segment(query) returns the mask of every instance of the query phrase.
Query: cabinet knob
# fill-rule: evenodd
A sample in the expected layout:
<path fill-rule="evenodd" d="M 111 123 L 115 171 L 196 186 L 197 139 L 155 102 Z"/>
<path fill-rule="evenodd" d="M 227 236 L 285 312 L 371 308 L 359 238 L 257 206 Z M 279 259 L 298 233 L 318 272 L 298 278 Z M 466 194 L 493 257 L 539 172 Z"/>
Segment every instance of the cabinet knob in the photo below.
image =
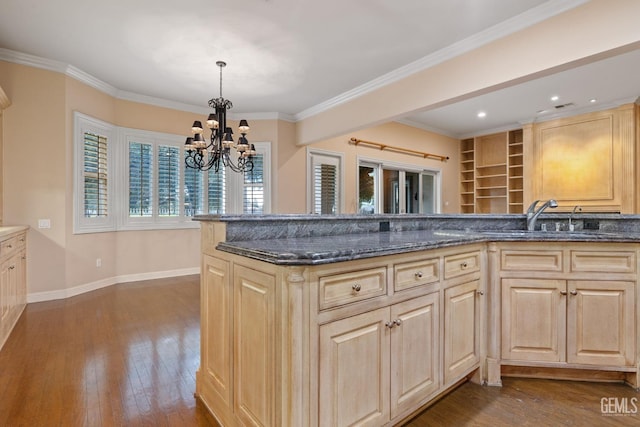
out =
<path fill-rule="evenodd" d="M 483 296 L 484 294 L 484 292 L 480 290 L 479 290 L 475 292 L 478 294 L 476 295 Z"/>
<path fill-rule="evenodd" d="M 385 326 L 390 329 L 394 328 L 396 325 L 395 321 L 389 321 L 385 323 Z"/>
<path fill-rule="evenodd" d="M 462 264 L 461 262 L 461 268 L 466 269 L 468 267 L 468 263 L 467 262 L 463 262 Z"/>
<path fill-rule="evenodd" d="M 11 246 L 13 245 L 9 244 L 8 243 L 7 248 L 11 249 L 13 247 Z"/>
<path fill-rule="evenodd" d="M 359 284 L 355 284 L 352 286 L 352 290 L 357 293 L 358 292 L 361 290 L 361 285 Z"/>
<path fill-rule="evenodd" d="M 570 294 L 574 296 L 577 295 L 577 291 L 576 290 L 572 290 L 571 292 L 570 290 Z"/>
<path fill-rule="evenodd" d="M 402 321 L 399 317 L 398 319 L 394 320 L 393 324 L 394 322 L 396 326 L 401 326 L 403 322 Z"/>
<path fill-rule="evenodd" d="M 418 279 L 422 278 L 423 277 L 423 273 L 420 271 L 419 271 L 415 273 L 415 277 Z"/>
<path fill-rule="evenodd" d="M 15 269 L 15 265 L 12 265 L 8 268 L 12 270 Z"/>
<path fill-rule="evenodd" d="M 560 294 L 564 296 L 568 295 L 567 294 L 567 291 L 560 291 Z"/>

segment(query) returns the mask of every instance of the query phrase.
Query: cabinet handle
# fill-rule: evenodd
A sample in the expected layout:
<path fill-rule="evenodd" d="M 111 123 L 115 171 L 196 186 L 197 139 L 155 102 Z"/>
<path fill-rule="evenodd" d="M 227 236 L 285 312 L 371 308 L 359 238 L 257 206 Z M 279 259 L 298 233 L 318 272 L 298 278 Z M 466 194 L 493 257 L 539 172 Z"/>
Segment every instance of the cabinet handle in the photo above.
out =
<path fill-rule="evenodd" d="M 560 291 L 560 293 L 562 296 L 566 296 L 567 295 L 567 291 Z"/>
<path fill-rule="evenodd" d="M 419 271 L 415 273 L 415 277 L 418 279 L 422 278 L 423 277 L 423 273 L 420 271 Z"/>
<path fill-rule="evenodd" d="M 24 242 L 25 240 L 26 239 L 22 238 L 18 240 L 21 242 Z"/>
<path fill-rule="evenodd" d="M 467 262 L 463 262 L 462 264 L 461 262 L 461 267 L 462 269 L 466 269 L 468 267 L 468 263 Z"/>
<path fill-rule="evenodd" d="M 396 325 L 397 324 L 393 321 L 389 321 L 385 323 L 385 326 L 390 329 L 394 328 Z"/>
<path fill-rule="evenodd" d="M 12 265 L 8 268 L 12 270 L 15 269 L 15 265 Z"/>
<path fill-rule="evenodd" d="M 402 321 L 399 317 L 398 319 L 394 320 L 393 324 L 394 322 L 396 326 L 401 326 L 403 322 Z"/>
<path fill-rule="evenodd" d="M 484 295 L 484 292 L 479 290 L 475 292 L 477 292 L 477 295 L 482 296 Z"/>
<path fill-rule="evenodd" d="M 352 290 L 356 293 L 360 291 L 361 289 L 361 285 L 359 284 L 355 284 L 352 286 Z"/>
<path fill-rule="evenodd" d="M 570 294 L 574 296 L 577 295 L 577 291 L 576 290 L 572 290 L 571 292 L 570 290 Z"/>

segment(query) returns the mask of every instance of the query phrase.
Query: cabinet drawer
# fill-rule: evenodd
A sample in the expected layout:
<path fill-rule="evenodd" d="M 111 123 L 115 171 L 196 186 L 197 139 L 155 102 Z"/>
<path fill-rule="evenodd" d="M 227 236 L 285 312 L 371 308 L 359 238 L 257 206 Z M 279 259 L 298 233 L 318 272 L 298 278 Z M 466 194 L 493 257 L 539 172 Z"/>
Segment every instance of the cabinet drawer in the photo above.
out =
<path fill-rule="evenodd" d="M 614 273 L 636 273 L 636 256 L 635 252 L 619 251 L 615 252 L 611 251 L 579 251 L 575 250 L 571 252 L 571 271 L 576 272 L 591 272 Z"/>
<path fill-rule="evenodd" d="M 25 247 L 25 234 L 14 236 L 1 242 L 0 243 L 0 256 L 4 257 L 12 254 Z"/>
<path fill-rule="evenodd" d="M 513 271 L 534 271 L 538 272 L 543 271 L 560 272 L 564 269 L 562 259 L 563 255 L 561 250 L 544 250 L 540 251 L 524 250 L 501 250 L 501 269 Z"/>
<path fill-rule="evenodd" d="M 398 264 L 394 265 L 394 290 L 398 291 L 423 285 L 439 281 L 440 275 L 439 258 L 433 258 L 419 261 Z"/>
<path fill-rule="evenodd" d="M 476 251 L 457 255 L 446 256 L 444 260 L 444 270 L 445 279 L 451 278 L 470 273 L 476 272 L 480 270 L 480 252 Z"/>
<path fill-rule="evenodd" d="M 386 267 L 380 267 L 371 269 L 344 273 L 319 278 L 319 304 L 321 310 L 366 299 L 384 295 L 387 293 Z"/>

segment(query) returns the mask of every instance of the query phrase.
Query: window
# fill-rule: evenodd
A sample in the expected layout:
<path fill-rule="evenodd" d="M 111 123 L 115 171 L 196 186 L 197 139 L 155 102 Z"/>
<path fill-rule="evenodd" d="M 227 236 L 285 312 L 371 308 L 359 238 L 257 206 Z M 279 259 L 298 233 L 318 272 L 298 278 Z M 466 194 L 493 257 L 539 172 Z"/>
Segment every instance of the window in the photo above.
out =
<path fill-rule="evenodd" d="M 136 142 L 129 142 L 129 217 L 152 217 L 152 211 L 153 200 L 152 196 L 153 192 L 151 170 L 152 172 L 152 161 L 153 145 Z"/>
<path fill-rule="evenodd" d="M 87 218 L 104 217 L 108 217 L 108 182 L 107 153 L 107 137 L 87 131 L 83 133 L 84 149 L 84 154 L 83 158 L 84 162 L 83 174 L 84 178 L 84 216 Z"/>
<path fill-rule="evenodd" d="M 212 170 L 204 172 L 185 167 L 184 140 L 182 136 L 125 128 L 118 128 L 76 112 L 75 123 L 74 172 L 75 176 L 74 195 L 74 232 L 79 233 L 122 230 L 181 228 L 199 227 L 190 218 L 197 214 L 252 213 L 257 214 L 270 212 L 270 143 L 254 143 L 257 153 L 254 159 L 254 170 L 245 174 L 232 172 L 224 169 L 216 173 Z"/>
<path fill-rule="evenodd" d="M 360 160 L 359 165 L 358 183 L 359 203 L 359 213 L 435 213 L 439 212 L 439 171 L 416 170 L 415 166 Z"/>
<path fill-rule="evenodd" d="M 310 213 L 321 214 L 337 214 L 341 213 L 342 207 L 342 184 L 341 180 L 342 172 L 342 155 L 338 153 L 334 153 L 315 150 L 308 150 L 308 162 L 307 162 L 309 174 L 308 179 L 309 194 L 308 209 Z"/>
<path fill-rule="evenodd" d="M 184 216 L 191 217 L 204 213 L 204 176 L 205 174 L 195 169 L 189 168 L 183 166 L 185 175 L 184 196 Z M 187 155 L 185 150 L 183 150 L 183 156 L 182 165 L 184 165 L 184 159 Z"/>
<path fill-rule="evenodd" d="M 157 164 L 158 176 L 158 213 L 160 217 L 176 217 L 180 216 L 181 182 L 180 170 L 183 163 L 181 155 L 182 150 L 181 147 L 160 145 L 158 148 L 158 160 Z"/>
<path fill-rule="evenodd" d="M 226 186 L 226 167 L 225 169 L 221 169 L 216 173 L 214 169 L 208 170 L 207 175 L 208 181 L 207 185 L 208 191 L 207 193 L 208 197 L 208 214 L 222 214 L 226 213 L 226 199 L 227 195 Z"/>
<path fill-rule="evenodd" d="M 378 191 L 377 182 L 379 181 L 378 174 L 379 170 L 378 166 L 373 164 L 361 163 L 359 166 L 359 176 L 358 187 L 359 199 L 358 213 L 367 214 L 371 214 L 375 213 L 378 199 Z"/>
<path fill-rule="evenodd" d="M 74 233 L 81 233 L 114 230 L 116 226 L 114 204 L 114 176 L 112 162 L 112 155 L 115 143 L 113 136 L 115 128 L 106 123 L 75 112 L 74 117 L 74 132 L 75 138 L 74 161 L 75 165 L 74 172 L 75 177 L 74 196 Z"/>
<path fill-rule="evenodd" d="M 253 160 L 254 168 L 250 171 L 245 173 L 243 178 L 243 213 L 250 214 L 260 214 L 264 213 L 264 160 L 263 155 L 257 154 Z"/>

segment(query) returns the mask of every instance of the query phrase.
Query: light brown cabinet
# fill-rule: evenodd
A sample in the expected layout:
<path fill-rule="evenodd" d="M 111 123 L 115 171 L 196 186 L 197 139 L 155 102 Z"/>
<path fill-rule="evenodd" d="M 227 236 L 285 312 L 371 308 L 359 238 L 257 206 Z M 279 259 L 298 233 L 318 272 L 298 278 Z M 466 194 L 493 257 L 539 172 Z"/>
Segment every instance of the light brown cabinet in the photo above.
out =
<path fill-rule="evenodd" d="M 322 265 L 300 266 L 279 266 L 215 250 L 214 223 L 203 223 L 203 247 L 201 317 L 201 365 L 197 373 L 196 394 L 223 425 L 300 426 L 394 425 L 447 391 L 448 387 L 480 369 L 480 320 L 483 305 L 478 290 L 484 288 L 483 267 L 486 262 L 484 244 L 463 245 L 455 247 Z"/>
<path fill-rule="evenodd" d="M 18 232 L 4 237 L 0 242 L 0 347 L 1 349 L 13 329 L 26 305 L 26 232 Z"/>
<path fill-rule="evenodd" d="M 475 137 L 462 140 L 460 144 L 460 177 L 461 213 L 523 213 L 523 133 L 522 129 Z"/>
<path fill-rule="evenodd" d="M 634 365 L 634 332 L 635 283 L 626 281 L 606 281 L 534 279 L 503 279 L 503 328 L 502 357 L 506 360 L 515 360 L 549 362 L 563 362 L 574 364 L 629 367 Z"/>
<path fill-rule="evenodd" d="M 449 287 L 444 290 L 444 383 L 448 385 L 458 380 L 480 361 L 480 315 L 481 311 L 479 298 L 481 295 L 480 282 L 477 278 L 467 282 Z"/>
<path fill-rule="evenodd" d="M 634 244 L 547 243 L 544 249 L 534 243 L 496 243 L 496 250 L 490 251 L 498 274 L 493 280 L 492 288 L 500 298 L 493 317 L 500 320 L 493 327 L 501 332 L 493 343 L 494 353 L 502 365 L 545 368 L 597 369 L 630 373 L 627 381 L 637 385 L 638 363 L 638 328 L 635 320 L 638 316 L 637 273 L 638 246 Z M 497 382 L 495 372 L 489 375 Z"/>
<path fill-rule="evenodd" d="M 439 301 L 438 292 L 398 304 L 329 323 L 320 327 L 320 384 L 320 414 L 319 425 L 347 426 L 352 425 L 381 425 L 419 405 L 427 397 L 435 392 L 441 386 L 439 365 L 440 355 L 439 336 L 440 332 Z"/>

